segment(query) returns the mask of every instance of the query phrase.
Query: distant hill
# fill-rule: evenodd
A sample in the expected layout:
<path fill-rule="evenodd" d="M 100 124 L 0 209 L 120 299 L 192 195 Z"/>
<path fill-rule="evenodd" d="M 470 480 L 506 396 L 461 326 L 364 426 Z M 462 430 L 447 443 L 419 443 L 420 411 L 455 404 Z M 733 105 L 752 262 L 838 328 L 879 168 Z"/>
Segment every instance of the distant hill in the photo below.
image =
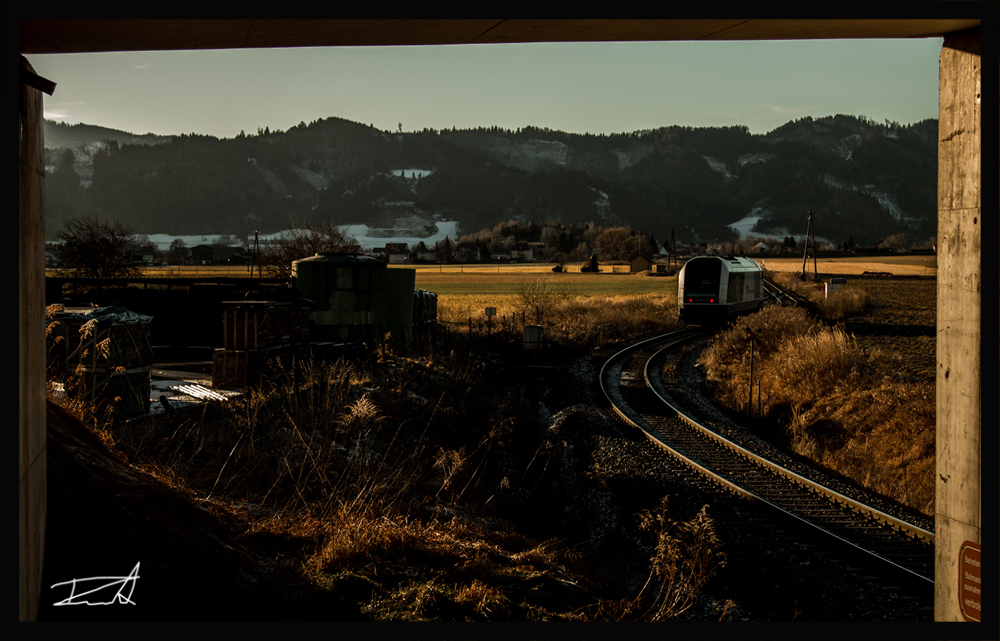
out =
<path fill-rule="evenodd" d="M 530 127 L 513 131 L 495 128 L 390 133 L 339 118 L 327 118 L 281 131 L 264 130 L 226 140 L 202 135 L 140 136 L 95 126 L 46 123 L 48 228 L 53 235 L 63 217 L 91 210 L 133 223 L 141 233 L 189 234 L 275 232 L 304 219 L 391 228 L 396 220 L 425 220 L 432 230 L 434 221 L 454 220 L 466 234 L 509 220 L 629 226 L 664 239 L 674 230 L 678 241 L 722 240 L 734 233 L 729 226 L 751 215 L 759 219 L 751 234 L 776 236 L 805 234 L 807 209 L 814 212 L 816 235 L 838 242 L 850 238 L 862 245 L 902 232 L 914 239 L 927 239 L 936 233 L 937 122 L 933 119 L 907 126 L 839 115 L 792 121 L 764 135 L 751 135 L 746 127 L 707 128 L 669 127 L 608 136 L 570 133 Z"/>
<path fill-rule="evenodd" d="M 163 136 L 150 133 L 139 135 L 99 126 L 80 123 L 72 125 L 47 120 L 43 123 L 46 148 L 72 148 L 82 146 L 88 146 L 107 140 L 114 140 L 120 144 L 140 144 L 151 145 L 169 142 L 174 136 Z"/>

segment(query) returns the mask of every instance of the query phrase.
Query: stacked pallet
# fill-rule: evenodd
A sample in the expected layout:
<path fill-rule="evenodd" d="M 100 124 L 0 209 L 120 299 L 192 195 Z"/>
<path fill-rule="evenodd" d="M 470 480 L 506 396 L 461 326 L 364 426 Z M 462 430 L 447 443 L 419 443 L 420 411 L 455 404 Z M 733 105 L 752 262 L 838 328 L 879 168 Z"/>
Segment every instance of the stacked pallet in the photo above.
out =
<path fill-rule="evenodd" d="M 230 389 L 243 388 L 259 380 L 269 358 L 289 355 L 293 346 L 307 340 L 309 308 L 304 304 L 272 301 L 237 301 L 223 303 L 223 348 L 213 351 L 213 388 Z"/>
<path fill-rule="evenodd" d="M 253 350 L 290 345 L 304 340 L 307 332 L 308 308 L 301 304 L 264 301 L 223 302 L 223 348 L 227 350 Z"/>
<path fill-rule="evenodd" d="M 94 403 L 100 414 L 112 410 L 114 418 L 127 418 L 147 413 L 149 409 L 153 354 L 151 345 L 152 317 L 137 314 L 121 307 L 107 307 L 79 312 L 65 311 L 55 313 L 50 323 L 50 337 L 60 336 L 62 340 L 52 342 L 54 349 L 50 353 L 50 372 L 67 379 L 67 389 L 84 396 L 85 400 Z"/>

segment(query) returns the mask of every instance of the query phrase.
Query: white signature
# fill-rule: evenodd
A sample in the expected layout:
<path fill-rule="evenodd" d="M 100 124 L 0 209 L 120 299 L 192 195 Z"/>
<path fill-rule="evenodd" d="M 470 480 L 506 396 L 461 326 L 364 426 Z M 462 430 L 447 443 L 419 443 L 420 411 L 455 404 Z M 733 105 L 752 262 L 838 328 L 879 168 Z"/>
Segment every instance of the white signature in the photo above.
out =
<path fill-rule="evenodd" d="M 49 587 L 54 588 L 65 585 L 71 585 L 71 593 L 69 597 L 54 604 L 55 606 L 72 605 L 100 605 L 127 604 L 136 605 L 131 599 L 138 577 L 139 565 L 138 561 L 130 574 L 124 577 L 111 576 L 91 577 L 66 581 L 54 584 Z M 90 602 L 84 598 L 104 590 L 105 594 L 116 587 L 118 588 L 109 601 Z M 76 593 L 78 585 L 97 581 L 103 582 L 80 593 Z M 87 585 L 93 586 L 93 582 Z"/>

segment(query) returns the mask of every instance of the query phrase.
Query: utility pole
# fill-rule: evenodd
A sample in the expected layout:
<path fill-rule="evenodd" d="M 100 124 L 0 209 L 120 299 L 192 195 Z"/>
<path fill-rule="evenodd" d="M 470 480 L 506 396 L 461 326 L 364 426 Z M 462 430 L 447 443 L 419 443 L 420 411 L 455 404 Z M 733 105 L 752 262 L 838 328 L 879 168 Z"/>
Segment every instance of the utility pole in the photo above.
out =
<path fill-rule="evenodd" d="M 676 247 L 674 235 L 674 230 L 672 227 L 671 232 L 671 244 L 669 264 L 672 266 L 677 264 L 676 253 Z"/>
<path fill-rule="evenodd" d="M 813 223 L 813 214 L 812 210 L 808 210 L 808 222 L 801 275 L 802 280 L 805 280 L 806 262 L 810 247 L 813 249 L 814 274 L 814 281 L 817 275 L 816 256 L 816 250 Z"/>
<path fill-rule="evenodd" d="M 250 259 L 248 262 L 248 270 L 252 279 L 254 265 L 256 261 L 259 273 L 259 278 L 262 278 L 262 267 L 260 261 L 259 230 L 255 230 L 255 235 L 253 245 L 250 254 Z"/>

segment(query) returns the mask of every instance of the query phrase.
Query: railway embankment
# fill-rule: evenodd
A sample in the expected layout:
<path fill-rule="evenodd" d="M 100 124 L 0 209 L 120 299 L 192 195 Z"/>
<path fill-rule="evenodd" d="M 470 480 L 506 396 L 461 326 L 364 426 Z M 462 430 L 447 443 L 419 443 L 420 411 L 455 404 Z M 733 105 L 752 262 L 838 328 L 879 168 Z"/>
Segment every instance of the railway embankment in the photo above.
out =
<path fill-rule="evenodd" d="M 716 339 L 700 358 L 707 386 L 724 408 L 744 418 L 788 450 L 922 514 L 933 514 L 935 393 L 933 379 L 933 281 L 908 279 L 898 282 L 875 279 L 853 279 L 849 287 L 867 302 L 865 306 L 832 327 L 810 320 L 800 309 L 772 308 L 741 319 Z M 747 329 L 760 330 L 754 345 L 752 382 L 750 378 L 751 358 Z"/>

